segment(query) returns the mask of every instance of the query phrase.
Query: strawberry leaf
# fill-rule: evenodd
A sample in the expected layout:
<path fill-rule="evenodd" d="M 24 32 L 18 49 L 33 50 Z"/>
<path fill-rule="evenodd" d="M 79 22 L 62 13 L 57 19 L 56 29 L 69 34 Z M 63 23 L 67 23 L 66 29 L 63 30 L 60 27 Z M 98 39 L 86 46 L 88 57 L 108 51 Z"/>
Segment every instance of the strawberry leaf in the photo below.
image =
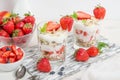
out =
<path fill-rule="evenodd" d="M 102 49 L 109 46 L 108 45 L 108 44 L 103 42 L 99 42 L 97 46 L 97 48 L 98 48 L 100 53 L 102 53 Z"/>
<path fill-rule="evenodd" d="M 42 27 L 41 29 L 40 27 L 40 31 L 41 33 L 45 33 L 46 31 L 47 23 L 45 23 Z"/>
<path fill-rule="evenodd" d="M 82 23 L 85 24 L 86 22 L 85 18 L 84 20 L 83 18 Z"/>
<path fill-rule="evenodd" d="M 71 15 L 70 15 L 73 19 L 77 19 L 77 15 L 76 12 L 72 12 L 74 13 Z"/>

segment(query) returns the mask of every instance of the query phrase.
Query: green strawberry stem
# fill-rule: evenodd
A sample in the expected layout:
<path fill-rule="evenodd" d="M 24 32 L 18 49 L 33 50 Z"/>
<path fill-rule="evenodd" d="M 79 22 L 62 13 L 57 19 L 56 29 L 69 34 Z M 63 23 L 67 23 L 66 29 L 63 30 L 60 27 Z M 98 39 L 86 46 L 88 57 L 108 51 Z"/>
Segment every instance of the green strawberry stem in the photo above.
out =
<path fill-rule="evenodd" d="M 40 26 L 40 31 L 41 33 L 45 33 L 46 31 L 47 23 L 45 23 L 41 28 Z"/>
<path fill-rule="evenodd" d="M 109 46 L 108 45 L 108 44 L 103 42 L 99 42 L 97 46 L 97 48 L 98 48 L 100 53 L 102 53 L 102 49 Z"/>
<path fill-rule="evenodd" d="M 74 13 L 71 15 L 70 15 L 73 19 L 77 19 L 77 15 L 76 12 L 72 12 Z"/>

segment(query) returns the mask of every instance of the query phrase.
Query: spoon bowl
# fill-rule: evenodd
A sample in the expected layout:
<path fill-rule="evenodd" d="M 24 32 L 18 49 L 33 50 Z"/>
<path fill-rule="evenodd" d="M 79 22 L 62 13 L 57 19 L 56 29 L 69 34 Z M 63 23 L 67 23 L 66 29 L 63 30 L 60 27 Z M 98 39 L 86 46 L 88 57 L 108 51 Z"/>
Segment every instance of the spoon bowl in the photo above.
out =
<path fill-rule="evenodd" d="M 15 74 L 16 80 L 20 79 L 24 77 L 26 73 L 26 67 L 22 65 L 16 70 Z"/>

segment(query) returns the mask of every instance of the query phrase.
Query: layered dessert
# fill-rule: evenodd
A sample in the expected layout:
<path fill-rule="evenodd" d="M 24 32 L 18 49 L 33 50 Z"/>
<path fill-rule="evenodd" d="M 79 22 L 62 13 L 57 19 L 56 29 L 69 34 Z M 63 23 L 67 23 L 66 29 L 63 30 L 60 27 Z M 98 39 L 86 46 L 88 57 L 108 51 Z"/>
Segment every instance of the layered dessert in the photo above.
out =
<path fill-rule="evenodd" d="M 41 57 L 45 57 L 52 61 L 56 61 L 61 60 L 59 61 L 64 61 L 65 57 L 65 49 L 66 45 L 67 31 L 62 29 L 61 26 L 58 22 L 52 21 L 49 21 L 41 23 L 41 25 L 42 26 L 38 27 L 38 38 L 39 48 L 41 53 Z"/>
<path fill-rule="evenodd" d="M 82 17 L 76 20 L 74 24 L 74 32 L 76 40 L 76 44 L 80 46 L 88 47 L 94 45 L 97 39 L 99 32 L 99 28 L 98 21 L 95 17 L 91 16 L 87 15 L 89 14 L 83 13 L 81 13 L 86 15 L 83 16 L 83 20 Z"/>

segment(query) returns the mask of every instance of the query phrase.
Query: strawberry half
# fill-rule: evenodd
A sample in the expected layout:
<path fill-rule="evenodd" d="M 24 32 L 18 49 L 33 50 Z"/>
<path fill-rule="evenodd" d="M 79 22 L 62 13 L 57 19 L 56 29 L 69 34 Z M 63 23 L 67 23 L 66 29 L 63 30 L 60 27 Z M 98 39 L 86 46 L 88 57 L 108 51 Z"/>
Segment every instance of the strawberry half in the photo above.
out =
<path fill-rule="evenodd" d="M 55 30 L 55 31 L 59 29 L 60 28 L 60 24 L 58 24 L 58 23 L 53 21 L 49 21 L 47 24 L 46 29 L 47 31 L 51 31 Z"/>
<path fill-rule="evenodd" d="M 63 30 L 66 30 L 71 31 L 73 25 L 73 21 L 74 22 L 72 17 L 68 16 L 62 16 L 64 17 L 60 18 L 60 23 Z"/>
<path fill-rule="evenodd" d="M 39 61 L 37 64 L 37 69 L 42 72 L 50 72 L 51 68 L 51 66 L 48 59 L 47 58 L 43 58 L 40 60 Z"/>
<path fill-rule="evenodd" d="M 78 20 L 89 19 L 91 18 L 91 15 L 82 11 L 78 11 L 76 12 L 77 18 Z"/>

